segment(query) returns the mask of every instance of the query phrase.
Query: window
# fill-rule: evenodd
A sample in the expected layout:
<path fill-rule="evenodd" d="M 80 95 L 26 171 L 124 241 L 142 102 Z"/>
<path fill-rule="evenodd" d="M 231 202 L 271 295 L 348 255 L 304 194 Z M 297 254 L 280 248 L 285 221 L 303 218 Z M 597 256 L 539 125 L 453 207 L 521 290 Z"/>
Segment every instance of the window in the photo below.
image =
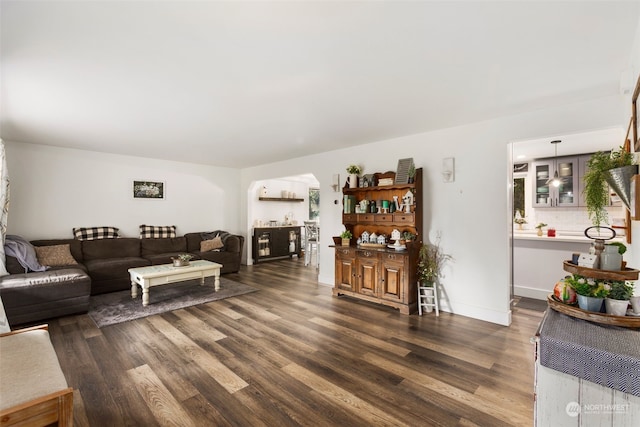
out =
<path fill-rule="evenodd" d="M 319 212 L 320 194 L 320 190 L 317 188 L 309 188 L 309 220 L 315 221 L 319 221 L 320 211 Z"/>
<path fill-rule="evenodd" d="M 523 219 L 526 217 L 525 206 L 525 187 L 526 181 L 524 177 L 520 178 L 514 178 L 513 185 L 513 212 L 514 218 L 518 210 Z"/>

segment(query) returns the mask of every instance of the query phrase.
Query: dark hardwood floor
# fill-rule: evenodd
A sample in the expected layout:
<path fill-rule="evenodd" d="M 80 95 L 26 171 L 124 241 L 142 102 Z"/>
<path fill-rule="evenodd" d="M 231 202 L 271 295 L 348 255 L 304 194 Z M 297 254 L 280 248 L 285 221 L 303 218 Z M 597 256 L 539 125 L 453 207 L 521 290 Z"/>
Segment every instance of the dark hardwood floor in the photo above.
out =
<path fill-rule="evenodd" d="M 432 426 L 529 426 L 533 424 L 533 346 L 530 342 L 543 313 L 516 307 L 510 328 L 447 313 L 405 316 L 395 310 L 343 297 L 331 297 L 331 289 L 317 284 L 315 267 L 304 267 L 302 260 L 286 260 L 259 264 L 226 277 L 259 288 L 258 292 L 98 329 L 87 315 L 71 316 L 49 321 L 50 333 L 65 375 L 74 392 L 75 426 Z"/>

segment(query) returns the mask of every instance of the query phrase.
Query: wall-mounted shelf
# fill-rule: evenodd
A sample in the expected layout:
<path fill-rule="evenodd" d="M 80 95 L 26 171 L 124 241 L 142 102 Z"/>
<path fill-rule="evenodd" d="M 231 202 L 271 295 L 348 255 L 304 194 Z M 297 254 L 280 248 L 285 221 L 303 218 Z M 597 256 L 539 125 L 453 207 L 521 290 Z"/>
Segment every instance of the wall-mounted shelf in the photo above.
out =
<path fill-rule="evenodd" d="M 265 201 L 286 202 L 303 202 L 304 200 L 305 199 L 299 198 L 287 198 L 267 197 L 259 197 L 260 202 L 261 201 Z"/>

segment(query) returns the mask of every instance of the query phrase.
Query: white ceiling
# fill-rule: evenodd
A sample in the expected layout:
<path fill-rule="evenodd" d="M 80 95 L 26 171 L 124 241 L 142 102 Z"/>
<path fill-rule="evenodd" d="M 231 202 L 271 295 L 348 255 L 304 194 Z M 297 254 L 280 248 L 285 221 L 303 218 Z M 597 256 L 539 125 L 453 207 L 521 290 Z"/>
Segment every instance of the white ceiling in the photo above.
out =
<path fill-rule="evenodd" d="M 607 151 L 623 145 L 626 137 L 626 129 L 620 128 L 591 130 L 587 132 L 569 134 L 565 135 L 555 135 L 551 137 L 538 138 L 524 141 L 515 141 L 513 145 L 512 157 L 513 163 L 520 163 L 529 162 L 536 159 L 567 156 L 593 153 L 597 151 Z M 561 141 L 556 144 L 552 144 L 552 141 Z"/>
<path fill-rule="evenodd" d="M 412 134 L 618 93 L 621 73 L 627 69 L 640 14 L 639 2 L 429 1 L 344 2 L 82 1 L 1 1 L 1 67 L 0 136 L 6 140 L 233 167 L 245 167 Z"/>

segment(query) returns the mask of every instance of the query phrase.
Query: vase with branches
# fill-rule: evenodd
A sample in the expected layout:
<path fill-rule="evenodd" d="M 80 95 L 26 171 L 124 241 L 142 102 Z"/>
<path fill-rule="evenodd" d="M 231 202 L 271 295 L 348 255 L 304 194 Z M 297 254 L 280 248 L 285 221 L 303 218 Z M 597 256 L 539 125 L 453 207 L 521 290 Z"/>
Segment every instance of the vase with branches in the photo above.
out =
<path fill-rule="evenodd" d="M 423 283 L 432 283 L 442 276 L 442 268 L 446 262 L 453 260 L 452 255 L 444 253 L 440 246 L 440 237 L 439 235 L 434 243 L 426 243 L 422 245 L 419 251 L 418 262 L 418 280 Z"/>

